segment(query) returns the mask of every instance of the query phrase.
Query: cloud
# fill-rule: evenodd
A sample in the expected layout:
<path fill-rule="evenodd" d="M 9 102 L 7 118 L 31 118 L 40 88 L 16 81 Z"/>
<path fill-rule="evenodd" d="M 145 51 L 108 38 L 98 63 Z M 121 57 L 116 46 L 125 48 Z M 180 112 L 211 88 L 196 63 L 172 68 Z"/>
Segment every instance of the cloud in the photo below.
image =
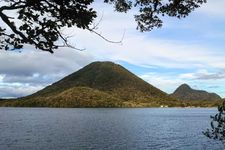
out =
<path fill-rule="evenodd" d="M 221 68 L 225 68 L 225 64 L 222 63 L 225 56 L 225 54 L 219 50 L 212 51 L 201 43 L 187 43 L 170 40 L 165 40 L 154 38 L 148 37 L 145 35 L 135 35 L 126 35 L 122 46 L 118 45 L 112 45 L 101 43 L 97 40 L 93 43 L 90 43 L 88 46 L 94 49 L 90 52 L 96 55 L 97 54 L 103 54 L 95 56 L 100 59 L 110 59 L 114 61 L 125 61 L 136 65 L 143 66 L 141 65 L 150 66 L 155 66 L 169 68 L 201 68 L 210 67 Z M 97 48 L 99 44 L 102 47 Z"/>
<path fill-rule="evenodd" d="M 102 8 L 105 13 L 104 13 L 102 22 L 100 23 L 99 32 L 103 35 L 107 37 L 111 40 L 116 41 L 120 40 L 122 36 L 125 28 L 125 34 L 122 45 L 118 44 L 114 44 L 106 42 L 102 39 L 94 34 L 83 30 L 71 29 L 68 33 L 74 33 L 75 37 L 70 40 L 80 47 L 85 47 L 95 58 L 101 60 L 124 61 L 133 64 L 141 66 L 152 66 L 170 68 L 206 68 L 210 67 L 217 68 L 225 68 L 225 64 L 223 62 L 225 55 L 222 48 L 215 45 L 208 45 L 213 40 L 208 41 L 208 38 L 202 41 L 197 38 L 197 41 L 194 37 L 201 37 L 206 35 L 199 35 L 201 32 L 197 32 L 198 29 L 205 33 L 208 30 L 212 30 L 212 28 L 202 29 L 199 25 L 200 23 L 195 17 L 194 20 L 190 19 L 186 22 L 185 21 L 185 27 L 188 23 L 188 25 L 196 30 L 191 30 L 192 34 L 188 34 L 189 31 L 184 32 L 187 34 L 180 34 L 178 33 L 188 29 L 179 28 L 174 30 L 167 28 L 167 22 L 165 22 L 166 28 L 158 29 L 148 33 L 141 33 L 135 30 L 136 26 L 133 17 L 133 12 L 126 14 L 119 14 L 114 12 L 111 8 L 111 6 L 106 5 L 105 7 L 95 4 L 98 9 Z M 184 24 L 179 24 L 179 20 L 175 20 L 172 24 L 174 28 L 178 27 L 176 24 L 183 26 Z M 170 38 L 170 34 L 175 34 L 177 38 Z M 182 38 L 187 35 L 186 39 Z M 174 31 L 168 33 L 170 30 Z"/>
<path fill-rule="evenodd" d="M 58 80 L 71 73 L 76 71 L 94 60 L 94 58 L 86 52 L 82 52 L 70 49 L 65 48 L 55 51 L 55 54 L 51 54 L 46 52 L 30 50 L 24 49 L 21 53 L 15 52 L 8 52 L 2 51 L 0 57 L 0 97 L 11 97 L 24 96 L 32 93 L 43 88 L 44 87 Z"/>
<path fill-rule="evenodd" d="M 213 74 L 206 70 L 201 69 L 203 70 L 198 70 L 194 72 L 188 73 L 180 73 L 176 71 L 174 72 L 156 72 L 152 71 L 140 74 L 139 77 L 140 77 L 149 83 L 168 93 L 170 93 L 174 92 L 177 87 L 184 83 L 188 84 L 192 87 L 196 89 L 203 90 L 216 93 L 225 98 L 224 93 L 225 85 L 222 83 L 225 83 L 225 77 L 218 78 L 217 76 Z"/>
<path fill-rule="evenodd" d="M 75 50 L 67 49 L 61 49 L 57 51 L 53 54 L 46 52 L 32 50 L 28 50 L 24 49 L 22 53 L 14 52 L 8 52 L 2 51 L 0 57 L 0 64 L 1 62 L 0 72 L 1 74 L 22 75 L 31 75 L 35 73 L 47 73 L 51 72 L 53 73 L 57 72 L 57 73 L 70 71 L 71 69 L 78 68 L 86 64 L 92 58 L 91 56 L 84 52 L 79 52 Z"/>
<path fill-rule="evenodd" d="M 197 79 L 206 80 L 213 80 L 224 79 L 225 78 L 225 74 L 217 73 L 213 73 L 209 74 L 199 74 L 197 78 Z"/>
<path fill-rule="evenodd" d="M 200 80 L 216 80 L 225 79 L 225 72 L 220 71 L 215 73 L 213 72 L 207 72 L 209 71 L 202 69 L 204 70 L 198 70 L 197 72 L 191 73 L 180 74 L 179 77 L 185 79 Z"/>
<path fill-rule="evenodd" d="M 183 80 L 176 77 L 177 76 L 167 74 L 165 75 L 164 75 L 160 73 L 154 72 L 150 72 L 152 73 L 146 73 L 139 76 L 139 77 L 143 79 L 154 86 L 164 91 L 164 92 L 171 93 L 179 86 L 184 83 L 187 82 Z"/>
<path fill-rule="evenodd" d="M 220 88 L 220 86 L 208 86 L 208 88 L 217 89 L 215 88 Z"/>
<path fill-rule="evenodd" d="M 6 52 L 2 51 L 0 55 L 0 96 L 23 96 L 36 91 L 44 87 L 77 70 L 95 60 L 109 60 L 117 62 L 124 62 L 147 68 L 156 68 L 160 72 L 146 72 L 139 76 L 159 88 L 170 93 L 178 86 L 183 83 L 188 83 L 206 89 L 210 86 L 221 86 L 217 89 L 209 88 L 221 93 L 224 88 L 221 84 L 224 83 L 225 75 L 221 70 L 225 69 L 224 59 L 225 57 L 223 42 L 220 41 L 224 39 L 221 34 L 224 30 L 218 31 L 218 20 L 222 22 L 224 11 L 223 7 L 224 2 L 221 0 L 217 2 L 210 1 L 187 18 L 181 21 L 176 19 L 168 20 L 164 20 L 164 25 L 162 29 L 156 29 L 151 32 L 141 33 L 135 30 L 136 24 L 133 17 L 134 11 L 127 14 L 115 13 L 110 5 L 94 2 L 94 6 L 99 12 L 99 17 L 103 13 L 103 18 L 99 26 L 98 32 L 107 38 L 113 41 L 119 41 L 125 32 L 124 38 L 122 44 L 113 44 L 105 41 L 100 37 L 88 31 L 72 28 L 62 30 L 64 34 L 74 36 L 68 40 L 73 45 L 79 48 L 84 48 L 87 50 L 82 52 L 64 48 L 56 50 L 54 55 L 37 50 L 30 46 L 25 46 L 22 53 L 10 52 Z M 169 72 L 160 73 L 161 68 L 166 68 Z M 216 16 L 220 19 L 213 20 L 216 18 L 207 16 Z M 181 71 L 186 73 L 179 73 Z"/>
<path fill-rule="evenodd" d="M 217 1 L 209 0 L 208 0 L 206 4 L 202 5 L 198 11 L 209 16 L 210 17 L 217 17 L 219 18 L 224 17 L 225 11 L 224 9 L 225 1 L 221 0 L 215 0 Z"/>
<path fill-rule="evenodd" d="M 21 84 L 12 84 L 6 85 L 8 84 L 2 85 L 0 82 L 0 92 L 1 98 L 13 98 L 25 96 L 33 93 L 43 88 L 43 86 L 33 86 Z"/>

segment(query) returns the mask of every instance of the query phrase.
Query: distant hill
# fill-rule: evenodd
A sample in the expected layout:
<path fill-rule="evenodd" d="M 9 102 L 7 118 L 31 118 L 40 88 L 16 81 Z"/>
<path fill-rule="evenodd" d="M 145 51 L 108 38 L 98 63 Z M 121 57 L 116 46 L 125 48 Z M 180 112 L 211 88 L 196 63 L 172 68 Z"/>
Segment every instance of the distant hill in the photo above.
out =
<path fill-rule="evenodd" d="M 179 100 L 206 100 L 213 101 L 218 100 L 222 100 L 220 96 L 214 93 L 210 93 L 202 90 L 198 90 L 192 89 L 189 85 L 185 84 L 183 84 L 177 88 L 171 96 Z"/>
<path fill-rule="evenodd" d="M 20 98 L 8 100 L 0 100 L 0 106 L 31 107 L 186 107 L 190 106 L 199 107 L 210 107 L 219 105 L 221 103 L 221 99 L 217 94 L 192 89 L 187 85 L 185 84 L 181 86 L 171 95 L 170 95 L 151 85 L 135 75 L 120 65 L 110 62 L 94 62 L 73 73 L 37 92 L 28 96 Z"/>
<path fill-rule="evenodd" d="M 12 103 L 11 101 L 4 104 L 4 105 L 21 106 L 53 107 L 143 107 L 156 106 L 167 105 L 172 106 L 176 102 L 181 103 L 176 100 L 164 92 L 151 85 L 138 77 L 123 67 L 117 64 L 110 62 L 94 62 L 77 71 L 71 74 L 57 82 L 33 94 L 26 97 L 20 98 Z"/>

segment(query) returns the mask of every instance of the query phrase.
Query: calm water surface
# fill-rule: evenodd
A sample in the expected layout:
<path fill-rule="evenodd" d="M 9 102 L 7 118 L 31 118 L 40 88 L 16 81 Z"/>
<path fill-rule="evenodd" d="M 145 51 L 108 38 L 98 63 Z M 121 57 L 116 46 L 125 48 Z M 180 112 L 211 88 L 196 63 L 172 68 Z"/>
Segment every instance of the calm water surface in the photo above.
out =
<path fill-rule="evenodd" d="M 216 113 L 216 108 L 209 109 L 203 108 L 154 108 L 132 109 L 61 109 L 39 108 L 0 108 L 0 150 L 71 150 L 94 149 L 111 149 L 120 150 L 129 149 L 127 150 L 138 149 L 167 150 L 208 150 L 215 150 L 224 148 L 221 143 L 207 139 L 201 132 L 210 126 L 210 120 L 209 116 Z"/>

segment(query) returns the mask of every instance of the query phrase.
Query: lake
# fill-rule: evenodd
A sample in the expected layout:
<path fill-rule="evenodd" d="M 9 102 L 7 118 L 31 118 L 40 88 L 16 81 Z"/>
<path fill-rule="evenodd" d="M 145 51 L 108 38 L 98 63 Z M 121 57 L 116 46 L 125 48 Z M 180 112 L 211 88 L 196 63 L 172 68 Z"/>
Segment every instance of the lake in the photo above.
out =
<path fill-rule="evenodd" d="M 211 150 L 224 149 L 223 145 L 219 142 L 209 139 L 202 134 L 205 129 L 210 127 L 210 116 L 217 112 L 216 108 L 149 108 L 107 109 L 103 108 L 89 109 L 84 109 L 70 108 L 66 109 L 52 108 L 0 108 L 0 150 L 78 150 L 87 149 L 122 150 L 126 149 L 130 150 L 135 149 L 170 150 L 199 150 L 206 149 Z"/>

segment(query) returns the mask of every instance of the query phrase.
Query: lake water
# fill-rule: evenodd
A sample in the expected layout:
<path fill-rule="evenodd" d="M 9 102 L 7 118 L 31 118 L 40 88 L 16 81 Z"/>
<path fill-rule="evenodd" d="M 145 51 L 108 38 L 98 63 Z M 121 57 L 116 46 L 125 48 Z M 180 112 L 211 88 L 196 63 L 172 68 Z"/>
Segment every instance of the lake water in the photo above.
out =
<path fill-rule="evenodd" d="M 90 109 L 74 109 L 28 108 L 0 108 L 0 150 L 71 150 L 94 149 L 107 149 L 124 150 L 141 149 L 164 150 L 202 150 L 206 149 L 211 150 L 224 149 L 223 145 L 219 142 L 206 138 L 201 132 L 210 127 L 210 115 L 216 114 L 216 108 L 153 108 L 119 109 L 106 109 L 102 108 Z"/>

